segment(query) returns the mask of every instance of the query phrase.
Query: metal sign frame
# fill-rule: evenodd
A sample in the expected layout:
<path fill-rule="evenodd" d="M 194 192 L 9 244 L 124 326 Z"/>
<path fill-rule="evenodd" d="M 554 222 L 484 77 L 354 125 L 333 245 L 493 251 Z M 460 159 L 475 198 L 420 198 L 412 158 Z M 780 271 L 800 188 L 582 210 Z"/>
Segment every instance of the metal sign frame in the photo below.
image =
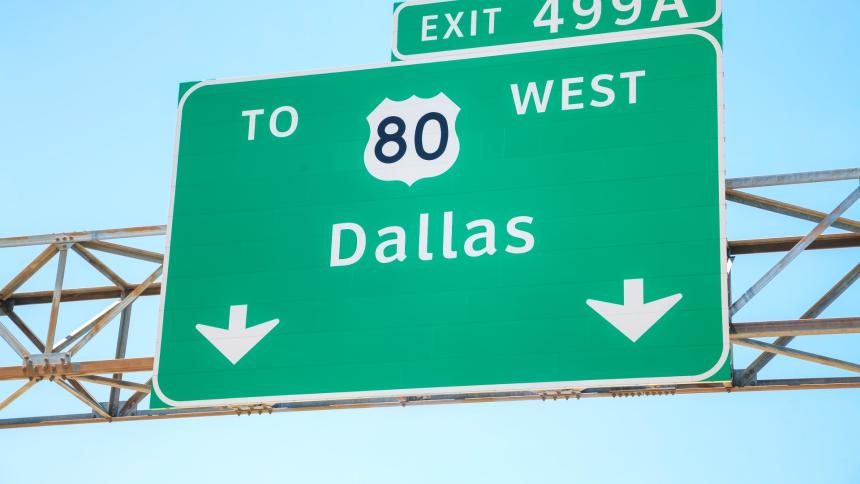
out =
<path fill-rule="evenodd" d="M 132 307 L 137 298 L 158 295 L 161 289 L 157 276 L 164 258 L 161 254 L 107 241 L 140 237 L 163 237 L 167 227 L 159 226 L 6 238 L 0 240 L 0 249 L 12 250 L 24 246 L 45 246 L 44 250 L 0 289 L 0 335 L 20 359 L 0 368 L 0 381 L 18 381 L 23 384 L 0 402 L 0 413 L 37 384 L 52 382 L 81 401 L 90 412 L 0 419 L 0 428 L 12 428 L 298 411 L 476 402 L 542 400 L 745 392 L 860 388 L 860 364 L 789 348 L 793 338 L 820 335 L 844 335 L 860 333 L 860 316 L 819 319 L 820 315 L 860 278 L 859 261 L 798 319 L 731 323 L 731 344 L 752 348 L 762 352 L 747 368 L 734 370 L 733 382 L 603 388 L 561 388 L 539 392 L 484 393 L 334 401 L 328 402 L 268 404 L 262 403 L 207 408 L 146 410 L 137 408 L 150 391 L 153 358 L 124 358 Z M 748 188 L 809 183 L 821 184 L 822 190 L 832 190 L 829 181 L 860 180 L 860 168 L 850 169 L 726 180 L 728 201 L 776 214 L 813 222 L 817 225 L 805 236 L 730 241 L 726 260 L 758 254 L 786 253 L 782 260 L 766 273 L 747 300 L 757 295 L 763 287 L 801 254 L 812 251 L 860 248 L 860 222 L 841 216 L 860 196 L 859 186 L 833 212 L 827 213 L 748 193 Z M 57 315 L 63 303 L 90 300 L 112 301 L 106 310 L 81 325 L 47 352 L 45 343 L 15 311 L 16 306 L 51 304 L 52 309 L 48 332 L 56 334 Z M 69 289 L 63 286 L 66 256 L 70 248 L 111 281 L 113 285 Z M 791 377 L 761 380 L 758 375 L 777 356 L 805 361 L 817 368 L 837 369 L 857 376 L 804 378 L 793 365 Z M 96 256 L 97 252 L 113 254 L 155 265 L 155 272 L 140 283 L 127 282 Z M 95 336 L 119 318 L 115 358 L 95 361 L 79 358 L 78 352 Z M 18 288 L 56 256 L 59 260 L 56 282 L 51 290 L 18 293 Z M 825 227 L 840 229 L 845 233 L 822 234 Z M 124 374 L 140 374 L 136 381 L 125 380 Z M 759 339 L 778 337 L 772 344 Z M 96 398 L 103 391 L 105 400 Z"/>

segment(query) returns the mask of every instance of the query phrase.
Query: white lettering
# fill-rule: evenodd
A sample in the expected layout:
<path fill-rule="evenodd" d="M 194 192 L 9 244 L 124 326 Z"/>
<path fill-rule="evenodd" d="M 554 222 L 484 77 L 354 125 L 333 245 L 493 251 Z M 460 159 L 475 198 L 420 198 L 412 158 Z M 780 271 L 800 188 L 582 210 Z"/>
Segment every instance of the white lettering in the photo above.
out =
<path fill-rule="evenodd" d="M 363 229 L 360 225 L 352 223 L 342 223 L 333 225 L 332 230 L 332 239 L 330 265 L 333 267 L 347 266 L 356 263 L 363 256 L 366 246 L 366 235 Z M 357 240 L 354 254 L 346 258 L 340 258 L 341 246 L 341 232 L 348 230 L 355 234 Z"/>
<path fill-rule="evenodd" d="M 492 255 L 496 253 L 495 242 L 495 228 L 493 222 L 485 219 L 473 221 L 467 224 L 466 229 L 471 230 L 479 227 L 484 229 L 483 231 L 472 235 L 468 237 L 465 243 L 464 250 L 469 257 L 478 257 L 484 255 Z M 475 243 L 481 240 L 484 240 L 484 247 L 481 249 L 475 249 Z"/>
<path fill-rule="evenodd" d="M 511 219 L 507 224 L 507 231 L 509 235 L 522 241 L 523 245 L 519 247 L 514 246 L 509 244 L 506 248 L 505 251 L 512 254 L 524 254 L 529 252 L 533 249 L 535 241 L 532 234 L 517 227 L 520 224 L 532 224 L 534 218 L 526 216 L 519 216 Z"/>
<path fill-rule="evenodd" d="M 271 116 L 269 125 L 271 134 L 276 137 L 281 138 L 288 137 L 294 133 L 298 125 L 299 119 L 296 109 L 290 106 L 283 106 L 276 109 Z M 278 128 L 278 116 L 285 112 L 289 113 L 291 117 L 290 127 L 285 131 L 280 131 Z"/>
<path fill-rule="evenodd" d="M 615 83 L 623 83 L 615 77 L 627 80 L 628 88 L 628 103 L 632 105 L 638 103 L 639 79 L 646 76 L 646 70 L 622 72 L 617 76 L 610 74 L 599 74 L 591 78 L 577 77 L 561 78 L 560 107 L 562 111 L 580 110 L 586 107 L 585 101 L 588 100 L 588 106 L 599 108 L 611 106 L 616 102 L 618 87 Z M 524 97 L 519 84 L 511 84 L 515 110 L 521 116 L 529 112 L 531 103 L 535 105 L 535 109 L 538 114 L 545 113 L 550 99 L 553 95 L 553 80 L 546 83 L 543 93 L 539 94 L 538 83 L 534 82 L 529 83 Z M 587 90 L 582 87 L 586 82 L 589 87 Z"/>
<path fill-rule="evenodd" d="M 463 16 L 465 12 L 458 12 L 456 17 L 452 17 L 450 13 L 446 13 L 445 17 L 449 24 L 449 26 L 443 38 L 444 39 L 450 38 L 451 34 L 454 33 L 456 34 L 458 38 L 462 38 L 463 34 L 459 27 L 459 23 Z"/>
<path fill-rule="evenodd" d="M 264 114 L 264 109 L 256 109 L 254 110 L 247 110 L 242 112 L 242 117 L 249 117 L 248 141 L 255 141 L 256 125 L 256 118 L 259 116 Z"/>
<path fill-rule="evenodd" d="M 422 42 L 433 41 L 438 39 L 437 35 L 429 36 L 430 32 L 436 30 L 437 26 L 436 24 L 430 24 L 431 20 L 432 21 L 438 20 L 438 15 L 431 15 L 422 17 Z"/>
<path fill-rule="evenodd" d="M 640 70 L 642 71 L 627 72 L 620 75 L 621 78 L 629 80 L 629 104 L 637 104 L 637 78 L 646 76 L 646 70 Z"/>
<path fill-rule="evenodd" d="M 406 258 L 406 234 L 404 228 L 397 226 L 387 227 L 378 231 L 378 235 L 382 237 L 393 233 L 394 238 L 383 242 L 379 244 L 375 252 L 376 259 L 381 263 L 386 264 L 396 261 L 403 262 Z M 391 246 L 395 247 L 395 251 L 393 255 L 386 255 L 385 250 Z"/>
<path fill-rule="evenodd" d="M 585 108 L 583 103 L 571 103 L 569 98 L 581 96 L 583 91 L 579 89 L 571 89 L 571 85 L 580 84 L 584 82 L 584 77 L 577 77 L 575 78 L 570 78 L 562 80 L 562 110 L 576 110 Z"/>
<path fill-rule="evenodd" d="M 451 210 L 443 213 L 441 226 L 442 236 L 430 238 L 432 230 L 439 230 L 439 225 L 430 226 L 430 215 L 426 213 L 419 214 L 418 237 L 409 236 L 404 227 L 395 225 L 383 228 L 377 232 L 378 238 L 373 242 L 376 246 L 374 253 L 376 261 L 382 264 L 389 264 L 406 261 L 408 252 L 416 253 L 419 260 L 427 262 L 434 259 L 433 249 L 441 245 L 442 255 L 447 260 L 459 258 L 454 245 L 454 214 Z M 340 267 L 353 265 L 362 259 L 368 245 L 365 229 L 357 223 L 341 223 L 332 225 L 332 240 L 330 262 L 330 267 Z M 486 219 L 479 219 L 466 223 L 465 228 L 469 234 L 462 246 L 465 253 L 472 258 L 497 254 L 496 226 L 493 221 Z M 535 237 L 527 227 L 533 223 L 533 216 L 516 216 L 506 222 L 507 239 L 503 252 L 515 255 L 524 254 L 532 251 L 535 245 Z M 355 243 L 349 239 L 354 236 Z"/>
<path fill-rule="evenodd" d="M 577 23 L 574 27 L 578 30 L 588 30 L 596 26 L 600 22 L 602 7 L 602 0 L 591 0 L 591 8 L 583 8 L 582 4 L 582 0 L 573 0 L 573 9 L 576 14 L 581 17 L 591 17 L 589 21 L 585 23 Z"/>
<path fill-rule="evenodd" d="M 629 3 L 625 4 L 620 0 L 613 0 L 613 7 L 620 13 L 631 12 L 630 16 L 626 18 L 619 18 L 615 20 L 615 24 L 621 26 L 625 26 L 633 24 L 638 19 L 641 12 L 642 2 L 641 0 L 633 0 Z"/>
<path fill-rule="evenodd" d="M 553 80 L 549 80 L 546 84 L 543 95 L 540 99 L 539 97 L 537 85 L 534 81 L 529 83 L 526 90 L 525 100 L 523 100 L 520 92 L 520 88 L 518 84 L 511 84 L 511 89 L 513 96 L 516 109 L 518 115 L 524 115 L 527 113 L 529 104 L 534 100 L 538 113 L 545 113 L 554 82 Z"/>
<path fill-rule="evenodd" d="M 428 251 L 428 237 L 429 215 L 430 214 L 422 213 L 419 220 L 419 259 L 423 261 L 428 261 L 433 259 L 433 254 Z"/>
<path fill-rule="evenodd" d="M 547 0 L 533 21 L 533 25 L 537 28 L 544 27 L 549 27 L 551 33 L 557 33 L 559 30 L 559 26 L 564 24 L 564 19 L 559 16 L 559 0 Z"/>
<path fill-rule="evenodd" d="M 678 12 L 678 16 L 681 18 L 687 18 L 688 14 L 683 0 L 668 0 L 672 2 L 672 4 L 666 5 L 666 0 L 658 0 L 651 19 L 652 22 L 656 22 L 660 21 L 663 12 L 674 11 Z"/>
<path fill-rule="evenodd" d="M 488 22 L 488 34 L 493 35 L 495 31 L 495 15 L 501 12 L 503 8 L 496 7 L 498 8 L 487 8 L 482 11 L 489 16 Z"/>
<path fill-rule="evenodd" d="M 444 213 L 443 220 L 443 257 L 447 259 L 456 259 L 458 254 L 452 247 L 452 236 L 453 216 L 453 212 L 448 211 Z"/>
<path fill-rule="evenodd" d="M 591 106 L 600 108 L 609 106 L 613 104 L 615 100 L 615 92 L 611 87 L 602 85 L 599 83 L 602 81 L 613 81 L 614 76 L 609 74 L 602 74 L 604 75 L 599 75 L 593 78 L 591 84 L 592 90 L 605 96 L 605 100 L 601 101 L 593 100 L 590 102 Z"/>

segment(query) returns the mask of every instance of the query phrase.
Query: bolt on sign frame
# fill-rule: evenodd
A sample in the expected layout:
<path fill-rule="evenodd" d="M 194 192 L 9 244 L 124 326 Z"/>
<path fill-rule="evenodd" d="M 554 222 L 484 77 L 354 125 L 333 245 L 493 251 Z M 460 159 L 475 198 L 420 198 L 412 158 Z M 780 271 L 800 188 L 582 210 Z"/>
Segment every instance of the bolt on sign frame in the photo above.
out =
<path fill-rule="evenodd" d="M 148 410 L 139 408 L 140 402 L 149 395 L 154 358 L 125 358 L 132 306 L 139 298 L 159 295 L 163 255 L 110 241 L 140 237 L 163 237 L 167 227 L 161 226 L 17 237 L 0 239 L 0 249 L 12 251 L 25 246 L 41 246 L 45 248 L 0 288 L 0 336 L 19 359 L 0 364 L 0 381 L 17 381 L 21 385 L 8 395 L 0 395 L 0 413 L 37 384 L 56 386 L 78 399 L 87 412 L 0 419 L 0 428 L 9 428 L 295 411 L 496 401 L 507 401 L 764 391 L 860 388 L 860 364 L 791 348 L 790 343 L 799 336 L 860 334 L 860 316 L 823 318 L 819 317 L 860 278 L 860 262 L 848 264 L 847 274 L 831 286 L 799 319 L 749 322 L 736 321 L 734 316 L 798 257 L 812 251 L 860 248 L 860 221 L 844 218 L 844 212 L 860 198 L 860 186 L 852 191 L 835 209 L 827 213 L 746 192 L 751 188 L 813 183 L 832 192 L 829 181 L 860 180 L 860 168 L 852 169 L 756 177 L 727 180 L 726 198 L 729 202 L 814 223 L 812 229 L 804 236 L 729 241 L 726 261 L 733 260 L 735 265 L 751 255 L 782 253 L 783 257 L 732 304 L 731 344 L 761 352 L 748 367 L 734 370 L 732 382 L 607 388 L 559 388 L 550 391 L 437 395 L 295 403 L 230 405 L 222 407 Z M 759 374 L 776 356 L 799 360 L 857 375 L 812 379 L 799 374 L 776 379 L 759 379 Z M 109 302 L 106 308 L 59 340 L 57 322 L 60 310 L 71 302 L 96 300 Z M 109 280 L 112 285 L 75 288 L 64 288 L 66 264 L 70 249 Z M 101 252 L 141 261 L 152 266 L 150 275 L 138 283 L 125 280 L 99 258 Z M 117 332 L 115 358 L 97 360 L 87 359 L 88 342 L 113 323 Z M 59 261 L 54 287 L 45 291 L 19 292 L 20 287 L 55 257 Z M 37 335 L 15 309 L 31 305 L 50 305 L 47 335 Z M 826 229 L 833 227 L 842 233 L 824 234 Z M 776 338 L 771 344 L 760 339 Z M 125 374 L 137 375 L 133 382 Z"/>

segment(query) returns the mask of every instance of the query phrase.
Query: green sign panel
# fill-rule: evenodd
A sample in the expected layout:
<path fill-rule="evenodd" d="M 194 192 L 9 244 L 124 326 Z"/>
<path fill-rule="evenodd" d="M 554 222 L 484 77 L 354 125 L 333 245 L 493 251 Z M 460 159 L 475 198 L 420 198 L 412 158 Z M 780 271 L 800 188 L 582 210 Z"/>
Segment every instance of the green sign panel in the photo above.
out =
<path fill-rule="evenodd" d="M 393 53 L 396 58 L 403 60 L 431 54 L 459 54 L 524 43 L 578 38 L 583 42 L 603 42 L 623 36 L 666 33 L 680 29 L 704 28 L 712 24 L 721 16 L 721 0 L 438 0 L 412 0 L 399 5 L 395 10 L 394 23 Z"/>
<path fill-rule="evenodd" d="M 329 400 L 416 395 L 690 383 L 707 379 L 729 379 L 722 149 L 721 53 L 716 40 L 693 31 L 610 44 L 520 51 L 431 62 L 405 62 L 381 67 L 203 82 L 190 89 L 180 102 L 175 176 L 154 384 L 158 397 L 172 406 Z"/>

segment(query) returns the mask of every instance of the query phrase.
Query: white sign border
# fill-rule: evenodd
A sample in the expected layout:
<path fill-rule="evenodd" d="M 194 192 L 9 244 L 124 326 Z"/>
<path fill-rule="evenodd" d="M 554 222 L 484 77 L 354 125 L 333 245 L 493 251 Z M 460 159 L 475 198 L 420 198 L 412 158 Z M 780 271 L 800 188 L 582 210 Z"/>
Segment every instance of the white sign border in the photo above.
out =
<path fill-rule="evenodd" d="M 404 8 L 415 6 L 454 2 L 458 0 L 409 0 L 399 5 L 394 11 L 393 22 L 392 54 L 400 61 L 406 61 L 424 59 L 436 59 L 467 54 L 490 54 L 504 52 L 521 47 L 538 45 L 550 42 L 560 41 L 571 42 L 570 46 L 581 45 L 593 45 L 592 42 L 607 43 L 618 41 L 630 40 L 646 35 L 654 35 L 705 28 L 715 24 L 722 16 L 722 0 L 716 0 L 716 8 L 714 16 L 707 21 L 641 29 L 637 29 L 599 34 L 588 34 L 572 37 L 560 37 L 556 39 L 530 41 L 471 48 L 440 51 L 417 54 L 403 54 L 398 49 L 399 15 Z"/>
<path fill-rule="evenodd" d="M 185 92 L 180 101 L 177 116 L 173 171 L 170 188 L 164 265 L 158 319 L 152 386 L 159 399 L 170 406 L 179 408 L 214 407 L 257 404 L 298 403 L 331 403 L 344 400 L 414 397 L 418 396 L 486 394 L 523 391 L 528 392 L 554 391 L 575 388 L 581 389 L 594 388 L 691 384 L 706 380 L 715 374 L 724 366 L 730 354 L 729 311 L 727 265 L 721 267 L 723 331 L 723 351 L 717 363 L 707 372 L 692 376 L 553 382 L 425 388 L 277 396 L 268 396 L 186 401 L 177 401 L 166 396 L 158 384 L 158 374 L 165 301 L 167 292 L 171 235 L 172 231 L 182 114 L 184 105 L 192 93 L 205 86 L 348 72 L 361 70 L 393 68 L 432 63 L 581 46 L 604 44 L 604 40 L 593 37 L 587 43 L 573 42 L 566 39 L 524 44 L 492 53 L 471 53 L 459 56 L 337 69 L 327 69 L 296 73 L 266 75 L 203 81 L 195 85 Z M 725 259 L 727 252 L 725 178 L 725 134 L 724 123 L 723 54 L 721 46 L 715 38 L 706 32 L 695 30 L 676 31 L 669 34 L 651 34 L 617 40 L 613 43 L 689 35 L 699 36 L 709 41 L 715 48 L 717 64 L 718 142 L 718 183 L 720 211 L 720 260 Z"/>

